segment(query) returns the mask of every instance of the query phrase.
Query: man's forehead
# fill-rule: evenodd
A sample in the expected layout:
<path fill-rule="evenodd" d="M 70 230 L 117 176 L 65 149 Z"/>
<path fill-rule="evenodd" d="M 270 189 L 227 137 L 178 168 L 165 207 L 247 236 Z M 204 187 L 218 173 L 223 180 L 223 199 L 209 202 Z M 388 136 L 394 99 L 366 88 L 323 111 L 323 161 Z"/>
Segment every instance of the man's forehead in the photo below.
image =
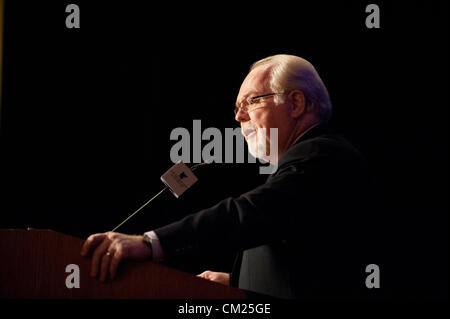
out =
<path fill-rule="evenodd" d="M 270 68 L 267 66 L 259 66 L 251 71 L 244 80 L 243 85 L 250 86 L 267 86 L 270 78 Z"/>
<path fill-rule="evenodd" d="M 270 72 L 270 68 L 266 66 L 260 66 L 251 71 L 244 80 L 241 86 L 237 99 L 239 103 L 246 98 L 251 95 L 261 93 L 261 91 L 267 89 L 269 86 Z"/>

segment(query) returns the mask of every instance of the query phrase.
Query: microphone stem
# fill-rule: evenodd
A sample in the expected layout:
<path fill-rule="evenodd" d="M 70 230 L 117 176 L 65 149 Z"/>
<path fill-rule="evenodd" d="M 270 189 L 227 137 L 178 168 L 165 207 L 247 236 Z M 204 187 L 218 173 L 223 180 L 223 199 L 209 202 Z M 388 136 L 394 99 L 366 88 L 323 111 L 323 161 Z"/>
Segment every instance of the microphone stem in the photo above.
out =
<path fill-rule="evenodd" d="M 136 214 L 140 211 L 151 202 L 161 194 L 167 189 L 168 189 L 168 186 L 166 186 L 159 192 L 155 195 L 148 201 L 144 204 L 128 217 L 113 229 L 112 232 L 116 231 L 116 230 L 130 219 Z M 204 162 L 192 166 L 192 167 L 189 168 L 193 171 L 196 170 L 199 166 L 203 166 L 204 165 L 209 164 L 209 162 Z"/>
<path fill-rule="evenodd" d="M 144 204 L 128 217 L 112 230 L 112 232 L 116 231 L 116 230 L 131 218 L 140 211 L 152 201 L 167 189 L 168 187 L 166 186 L 148 201 Z"/>

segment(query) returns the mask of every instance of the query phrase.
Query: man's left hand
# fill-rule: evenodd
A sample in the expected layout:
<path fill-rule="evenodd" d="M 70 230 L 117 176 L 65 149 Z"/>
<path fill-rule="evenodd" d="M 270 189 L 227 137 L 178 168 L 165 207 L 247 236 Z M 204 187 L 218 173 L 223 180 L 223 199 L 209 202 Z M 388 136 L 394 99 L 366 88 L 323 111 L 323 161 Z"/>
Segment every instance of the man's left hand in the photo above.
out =
<path fill-rule="evenodd" d="M 96 278 L 99 274 L 100 281 L 105 281 L 109 273 L 111 280 L 116 276 L 118 266 L 122 259 L 143 260 L 151 258 L 152 254 L 151 248 L 146 245 L 143 240 L 143 236 L 135 235 L 129 235 L 112 232 L 107 232 L 90 235 L 83 245 L 81 252 L 81 256 L 87 256 L 92 252 L 91 276 Z"/>

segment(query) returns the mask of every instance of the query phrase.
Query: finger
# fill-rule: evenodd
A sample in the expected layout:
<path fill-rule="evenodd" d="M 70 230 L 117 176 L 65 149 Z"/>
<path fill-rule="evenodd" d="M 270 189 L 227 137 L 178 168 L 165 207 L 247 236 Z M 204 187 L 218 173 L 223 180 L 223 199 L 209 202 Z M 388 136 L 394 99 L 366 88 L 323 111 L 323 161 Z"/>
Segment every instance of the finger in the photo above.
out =
<path fill-rule="evenodd" d="M 108 274 L 109 266 L 111 262 L 111 259 L 113 259 L 115 253 L 112 247 L 110 246 L 106 252 L 102 256 L 100 268 L 100 281 L 104 282 L 106 279 Z"/>
<path fill-rule="evenodd" d="M 86 241 L 84 243 L 81 250 L 81 255 L 84 256 L 88 255 L 91 249 L 99 245 L 103 240 L 106 236 L 106 234 L 104 233 L 97 233 L 99 234 L 94 234 L 88 237 Z"/>
<path fill-rule="evenodd" d="M 98 273 L 99 268 L 99 264 L 105 254 L 111 243 L 109 239 L 106 236 L 103 241 L 95 250 L 93 254 L 91 268 L 91 275 L 92 277 L 96 277 Z"/>
<path fill-rule="evenodd" d="M 198 275 L 197 276 L 201 278 L 208 279 L 209 279 L 211 271 L 204 271 L 204 272 Z"/>
<path fill-rule="evenodd" d="M 118 267 L 123 257 L 123 254 L 121 249 L 119 248 L 117 249 L 116 249 L 113 257 L 111 260 L 109 268 L 109 271 L 111 279 L 114 279 L 116 275 Z"/>

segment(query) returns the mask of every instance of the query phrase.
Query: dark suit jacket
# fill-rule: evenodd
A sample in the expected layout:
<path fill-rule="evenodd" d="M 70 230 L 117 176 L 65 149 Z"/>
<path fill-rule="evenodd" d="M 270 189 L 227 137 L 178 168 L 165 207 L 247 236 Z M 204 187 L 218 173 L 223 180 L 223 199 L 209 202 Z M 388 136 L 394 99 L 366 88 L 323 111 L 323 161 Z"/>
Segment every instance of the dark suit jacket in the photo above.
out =
<path fill-rule="evenodd" d="M 365 266 L 373 262 L 366 255 L 372 249 L 368 240 L 370 232 L 368 224 L 370 202 L 367 198 L 369 181 L 365 162 L 359 152 L 343 138 L 332 134 L 322 127 L 316 127 L 309 131 L 280 158 L 277 171 L 269 177 L 266 183 L 236 198 L 228 198 L 211 207 L 171 224 L 155 230 L 167 260 L 191 257 L 202 254 L 218 254 L 232 250 L 239 253 L 232 275 L 232 283 L 244 289 L 280 298 L 319 297 L 337 297 L 358 296 L 365 287 Z"/>

